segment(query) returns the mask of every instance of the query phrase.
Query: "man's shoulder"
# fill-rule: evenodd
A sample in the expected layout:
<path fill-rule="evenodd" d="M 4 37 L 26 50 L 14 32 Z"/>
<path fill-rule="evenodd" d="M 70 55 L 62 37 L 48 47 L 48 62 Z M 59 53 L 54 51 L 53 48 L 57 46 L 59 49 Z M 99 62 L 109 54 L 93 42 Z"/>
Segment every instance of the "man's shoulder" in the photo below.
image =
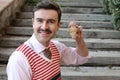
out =
<path fill-rule="evenodd" d="M 9 61 L 18 62 L 20 62 L 22 59 L 24 55 L 19 51 L 16 51 L 16 50 L 10 55 L 9 60 Z"/>

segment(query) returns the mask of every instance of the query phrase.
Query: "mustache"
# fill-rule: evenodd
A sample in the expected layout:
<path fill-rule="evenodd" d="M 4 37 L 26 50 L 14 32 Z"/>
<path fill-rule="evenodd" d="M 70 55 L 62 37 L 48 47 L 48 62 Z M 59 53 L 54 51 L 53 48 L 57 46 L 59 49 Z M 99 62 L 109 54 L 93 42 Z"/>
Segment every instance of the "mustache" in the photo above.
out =
<path fill-rule="evenodd" d="M 39 32 L 45 32 L 49 34 L 50 33 L 51 33 L 53 32 L 49 29 L 47 29 L 43 30 L 45 29 L 40 29 Z"/>

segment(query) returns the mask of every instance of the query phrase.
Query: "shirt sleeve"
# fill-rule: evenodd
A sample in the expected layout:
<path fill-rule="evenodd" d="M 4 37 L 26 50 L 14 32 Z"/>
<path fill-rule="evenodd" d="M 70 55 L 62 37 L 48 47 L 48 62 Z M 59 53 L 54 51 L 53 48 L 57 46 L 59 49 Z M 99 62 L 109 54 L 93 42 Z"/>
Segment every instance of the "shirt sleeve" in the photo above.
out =
<path fill-rule="evenodd" d="M 8 80 L 33 80 L 31 78 L 31 74 L 30 67 L 25 57 L 21 52 L 15 51 L 10 57 L 8 62 L 6 70 L 7 72 Z"/>
<path fill-rule="evenodd" d="M 89 55 L 86 57 L 81 56 L 77 53 L 76 48 L 66 46 L 66 45 L 57 41 L 55 42 L 57 49 L 58 47 L 58 50 L 61 56 L 61 65 L 80 65 L 86 63 L 90 57 L 90 55 Z"/>

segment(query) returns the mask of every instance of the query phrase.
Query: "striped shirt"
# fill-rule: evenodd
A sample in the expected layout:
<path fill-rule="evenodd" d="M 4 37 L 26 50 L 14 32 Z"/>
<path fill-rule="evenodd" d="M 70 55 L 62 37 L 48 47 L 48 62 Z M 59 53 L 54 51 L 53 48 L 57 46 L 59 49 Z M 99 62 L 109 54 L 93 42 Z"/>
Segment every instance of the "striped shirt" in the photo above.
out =
<path fill-rule="evenodd" d="M 50 50 L 52 54 L 52 59 L 51 59 L 52 61 L 51 62 L 47 61 L 41 57 L 28 46 L 24 44 L 22 44 L 19 48 L 18 46 L 17 51 L 21 51 L 27 58 L 32 70 L 32 80 L 40 80 L 38 79 L 43 80 L 53 80 L 51 79 L 57 80 L 59 79 L 60 80 L 61 76 L 60 75 L 61 71 L 60 73 L 60 56 L 58 51 L 55 45 L 51 42 L 50 45 Z"/>
<path fill-rule="evenodd" d="M 32 70 L 28 60 L 24 54 L 20 51 L 14 51 L 10 57 L 7 65 L 7 69 L 5 70 L 7 70 L 8 80 L 32 80 Z M 53 40 L 50 42 L 53 42 L 56 47 L 56 48 L 58 51 L 60 58 L 60 65 L 68 65 L 72 64 L 77 65 L 83 64 L 87 62 L 89 58 L 89 56 L 85 57 L 80 56 L 76 51 L 76 48 L 70 47 L 68 47 L 62 43 L 61 43 L 57 41 Z M 34 33 L 31 38 L 24 43 L 24 44 L 28 46 L 37 54 L 42 58 L 47 61 L 50 62 L 51 62 L 52 59 L 50 60 L 44 56 L 42 52 L 46 47 L 45 47 L 37 41 L 37 38 L 36 40 Z"/>

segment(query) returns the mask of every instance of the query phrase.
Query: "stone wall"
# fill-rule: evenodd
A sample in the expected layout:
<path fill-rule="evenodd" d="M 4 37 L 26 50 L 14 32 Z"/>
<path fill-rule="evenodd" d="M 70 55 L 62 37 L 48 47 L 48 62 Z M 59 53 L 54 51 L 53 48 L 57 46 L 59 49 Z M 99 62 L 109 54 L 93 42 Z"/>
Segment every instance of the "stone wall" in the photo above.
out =
<path fill-rule="evenodd" d="M 8 26 L 9 26 L 10 22 L 10 20 L 11 20 L 15 17 L 15 13 L 19 11 L 21 6 L 24 4 L 25 0 L 0 0 L 0 35 L 1 37 L 3 33 L 4 35 L 4 28 Z"/>

